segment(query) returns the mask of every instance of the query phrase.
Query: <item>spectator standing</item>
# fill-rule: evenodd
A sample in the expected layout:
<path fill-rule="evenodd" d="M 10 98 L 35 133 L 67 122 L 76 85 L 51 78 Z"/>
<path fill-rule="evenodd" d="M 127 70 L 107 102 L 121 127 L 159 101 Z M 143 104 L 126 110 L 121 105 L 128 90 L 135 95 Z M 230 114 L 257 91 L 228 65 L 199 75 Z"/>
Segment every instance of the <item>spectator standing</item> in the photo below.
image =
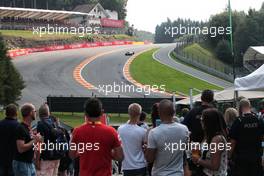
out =
<path fill-rule="evenodd" d="M 58 136 L 63 133 L 55 127 L 55 123 L 53 119 L 50 116 L 49 106 L 46 104 L 40 106 L 39 110 L 39 114 L 40 120 L 38 123 L 37 127 L 37 131 L 44 137 L 44 142 L 47 146 L 50 144 L 54 146 L 54 149 L 52 150 L 46 148 L 40 155 L 39 168 L 37 168 L 37 175 L 40 176 L 57 176 L 58 174 L 58 168 L 60 163 L 60 159 L 62 156 L 58 154 L 58 152 L 55 148 L 55 147 L 57 143 Z"/>
<path fill-rule="evenodd" d="M 152 128 L 154 128 L 159 125 L 157 121 L 159 121 L 160 120 L 158 108 L 159 107 L 159 103 L 155 103 L 152 107 L 151 112 L 151 116 Z"/>
<path fill-rule="evenodd" d="M 16 139 L 15 137 L 16 129 L 19 124 L 17 120 L 17 106 L 13 104 L 9 104 L 11 105 L 6 106 L 5 111 L 6 118 L 0 121 L 0 139 L 1 143 L 0 148 L 0 176 L 13 176 L 12 162 L 16 151 Z"/>
<path fill-rule="evenodd" d="M 36 172 L 35 167 L 33 161 L 34 153 L 34 149 L 38 142 L 41 142 L 41 136 L 38 134 L 33 134 L 31 130 L 31 122 L 35 120 L 36 116 L 36 111 L 34 105 L 30 104 L 24 104 L 21 108 L 21 112 L 23 120 L 22 120 L 21 124 L 19 124 L 16 130 L 16 141 L 17 149 L 13 162 L 13 167 L 14 175 L 17 176 L 35 176 Z"/>
<path fill-rule="evenodd" d="M 181 117 L 179 118 L 179 122 L 182 123 L 189 112 L 190 110 L 187 108 L 183 108 L 181 111 Z"/>
<path fill-rule="evenodd" d="M 227 176 L 228 159 L 227 144 L 225 129 L 223 126 L 221 118 L 222 119 L 223 119 L 222 115 L 217 109 L 211 108 L 210 109 L 203 110 L 201 123 L 205 134 L 205 141 L 208 146 L 215 146 L 213 147 L 209 147 L 209 151 L 206 151 L 205 157 L 204 159 L 193 155 L 192 158 L 193 162 L 203 167 L 203 173 L 207 176 Z"/>
<path fill-rule="evenodd" d="M 230 129 L 232 125 L 239 115 L 238 111 L 234 108 L 230 108 L 226 109 L 224 116 L 225 121 L 228 129 Z"/>
<path fill-rule="evenodd" d="M 259 114 L 258 114 L 260 118 L 262 118 L 263 121 L 264 119 L 264 99 L 260 101 L 259 106 Z"/>
<path fill-rule="evenodd" d="M 201 121 L 202 113 L 203 111 L 209 108 L 213 108 L 214 106 L 214 92 L 211 90 L 204 90 L 201 95 L 201 100 L 202 102 L 200 106 L 196 106 L 195 108 L 191 109 L 189 113 L 188 113 L 183 122 L 188 128 L 190 132 L 190 140 L 191 142 L 195 142 L 202 143 L 202 142 L 204 139 L 204 131 L 201 125 Z M 190 155 L 187 155 L 187 159 L 189 167 L 192 172 L 193 175 L 199 175 L 200 172 L 202 172 L 202 168 L 201 167 L 194 164 L 189 156 Z M 224 119 L 225 118 L 220 118 L 222 125 L 223 123 L 223 128 L 227 129 L 226 128 L 226 125 Z"/>
<path fill-rule="evenodd" d="M 232 148 L 230 154 L 234 163 L 234 166 L 232 172 L 232 176 L 246 176 L 251 175 L 258 176 L 262 176 L 262 167 L 261 163 L 262 157 L 262 140 L 264 132 L 264 128 L 263 121 L 259 119 L 256 115 L 251 112 L 251 105 L 249 99 L 242 99 L 239 104 L 239 111 L 242 114 L 236 119 L 231 128 L 230 133 L 231 144 Z"/>
<path fill-rule="evenodd" d="M 97 99 L 93 98 L 89 99 L 85 105 L 85 113 L 86 123 L 81 126 L 74 129 L 73 133 L 73 137 L 71 142 L 71 148 L 70 155 L 73 159 L 79 156 L 80 160 L 80 176 L 112 176 L 111 171 L 112 167 L 111 162 L 112 159 L 119 161 L 122 161 L 124 157 L 122 148 L 116 130 L 113 128 L 105 125 L 100 122 L 100 117 L 103 113 L 102 107 L 102 103 Z M 75 150 L 72 146 L 83 146 L 89 146 L 82 149 L 79 147 Z"/>
<path fill-rule="evenodd" d="M 146 112 L 142 111 L 140 115 L 139 122 L 138 121 L 138 126 L 139 126 L 147 130 L 149 128 L 147 123 L 145 122 L 146 120 L 147 115 Z"/>
<path fill-rule="evenodd" d="M 201 97 L 202 105 L 195 108 L 194 108 L 188 113 L 183 122 L 183 124 L 187 126 L 190 132 L 191 132 L 190 139 L 193 142 L 197 142 L 201 143 L 204 138 L 204 133 L 201 124 L 201 118 L 203 110 L 213 107 L 212 104 L 212 103 L 214 100 L 214 95 L 213 91 L 209 90 L 204 90 L 202 93 Z"/>
<path fill-rule="evenodd" d="M 118 128 L 118 132 L 122 142 L 122 146 L 124 151 L 124 159 L 122 163 L 122 168 L 124 175 L 125 176 L 145 176 L 146 174 L 146 168 L 147 164 L 144 156 L 143 147 L 146 135 L 147 130 L 137 125 L 137 124 L 142 113 L 142 109 L 140 105 L 135 103 L 130 105 L 128 109 L 128 113 L 130 118 L 129 122 L 123 125 L 122 125 Z"/>
<path fill-rule="evenodd" d="M 161 120 L 161 124 L 155 128 L 150 130 L 148 138 L 146 157 L 149 162 L 154 162 L 152 170 L 152 175 L 155 176 L 167 175 L 182 176 L 184 175 L 183 166 L 183 161 L 184 151 L 179 149 L 172 151 L 172 145 L 177 144 L 183 143 L 187 144 L 188 140 L 189 133 L 187 127 L 179 123 L 174 122 L 173 119 L 175 112 L 172 101 L 167 100 L 162 100 L 159 104 L 159 115 Z"/>
<path fill-rule="evenodd" d="M 160 121 L 160 119 L 158 109 L 159 103 L 155 103 L 155 105 L 154 103 L 151 109 L 151 117 L 152 127 L 147 130 L 147 134 L 146 136 L 145 143 L 147 143 L 148 139 L 148 135 L 150 130 L 156 127 L 159 124 L 156 122 Z M 153 162 L 148 162 L 148 168 L 147 166 L 148 174 L 151 176 L 152 174 L 152 172 Z"/>

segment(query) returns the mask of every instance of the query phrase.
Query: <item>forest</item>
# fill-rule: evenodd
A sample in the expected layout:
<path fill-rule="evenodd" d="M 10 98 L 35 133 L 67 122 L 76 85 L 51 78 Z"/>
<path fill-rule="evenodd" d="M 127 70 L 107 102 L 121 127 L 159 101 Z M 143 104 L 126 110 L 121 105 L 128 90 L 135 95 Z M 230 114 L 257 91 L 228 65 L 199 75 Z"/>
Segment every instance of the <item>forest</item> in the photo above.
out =
<path fill-rule="evenodd" d="M 237 66 L 242 64 L 243 56 L 249 46 L 264 46 L 264 2 L 260 10 L 250 9 L 249 8 L 248 12 L 238 11 L 232 11 L 232 23 L 233 27 L 232 30 L 233 34 L 234 52 L 236 62 Z M 166 35 L 165 30 L 168 26 L 176 26 L 183 25 L 181 26 L 203 27 L 205 26 L 209 28 L 212 27 L 222 27 L 226 28 L 229 27 L 229 13 L 227 8 L 221 13 L 211 16 L 209 20 L 205 22 L 201 21 L 194 21 L 190 19 L 178 19 L 174 21 L 168 20 L 156 26 L 155 37 L 155 43 L 170 43 L 176 41 L 174 40 L 183 36 L 180 34 L 174 36 Z M 230 35 L 226 34 L 213 37 L 210 35 L 201 36 L 206 44 L 210 48 L 212 48 L 218 58 L 224 62 L 229 64 L 233 63 L 231 57 L 232 57 L 230 43 Z"/>

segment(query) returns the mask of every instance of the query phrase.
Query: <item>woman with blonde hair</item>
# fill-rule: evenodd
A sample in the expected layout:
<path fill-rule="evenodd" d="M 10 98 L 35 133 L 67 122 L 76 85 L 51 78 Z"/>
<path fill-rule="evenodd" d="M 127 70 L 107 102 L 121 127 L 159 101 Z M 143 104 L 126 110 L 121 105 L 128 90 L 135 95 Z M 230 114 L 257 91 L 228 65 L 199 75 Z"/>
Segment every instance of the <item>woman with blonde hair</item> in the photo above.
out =
<path fill-rule="evenodd" d="M 225 111 L 224 118 L 227 125 L 227 128 L 230 129 L 233 123 L 239 115 L 238 111 L 234 108 L 229 108 Z"/>

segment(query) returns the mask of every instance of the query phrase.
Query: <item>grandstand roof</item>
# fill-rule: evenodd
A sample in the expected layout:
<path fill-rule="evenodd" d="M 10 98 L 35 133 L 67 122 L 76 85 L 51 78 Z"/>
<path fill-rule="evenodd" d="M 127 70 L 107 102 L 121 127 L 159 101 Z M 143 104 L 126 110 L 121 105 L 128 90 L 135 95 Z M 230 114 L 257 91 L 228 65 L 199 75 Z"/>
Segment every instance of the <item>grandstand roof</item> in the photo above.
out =
<path fill-rule="evenodd" d="M 90 15 L 88 13 L 76 12 L 67 11 L 53 10 L 36 9 L 24 8 L 3 7 L 2 7 L 0 7 L 0 17 L 18 17 L 22 18 L 41 19 L 59 20 L 63 20 L 72 16 L 86 16 Z"/>
<path fill-rule="evenodd" d="M 79 5 L 74 8 L 73 11 L 81 12 L 86 13 L 90 13 L 88 12 L 92 11 L 92 9 L 98 4 L 85 4 L 83 5 Z"/>
<path fill-rule="evenodd" d="M 249 47 L 244 56 L 244 61 L 253 60 L 264 60 L 264 46 L 252 46 L 250 47 Z"/>
<path fill-rule="evenodd" d="M 100 3 L 96 3 L 98 4 L 89 4 L 77 5 L 73 10 L 73 11 L 85 13 L 90 13 L 94 8 L 98 6 L 105 15 L 105 16 L 109 16 L 109 14 L 108 14 Z"/>

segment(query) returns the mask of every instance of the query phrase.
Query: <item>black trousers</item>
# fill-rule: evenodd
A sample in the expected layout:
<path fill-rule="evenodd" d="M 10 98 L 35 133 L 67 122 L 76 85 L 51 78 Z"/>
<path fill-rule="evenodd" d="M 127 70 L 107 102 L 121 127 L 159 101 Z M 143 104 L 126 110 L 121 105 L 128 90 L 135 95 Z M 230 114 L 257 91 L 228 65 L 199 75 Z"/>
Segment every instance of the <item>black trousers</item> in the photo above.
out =
<path fill-rule="evenodd" d="M 0 164 L 0 176 L 14 176 L 12 165 L 13 164 L 7 165 L 5 166 Z"/>
<path fill-rule="evenodd" d="M 232 170 L 232 176 L 263 176 L 263 172 L 261 163 L 261 159 L 260 161 L 252 162 L 243 162 L 239 161 L 235 162 L 233 167 Z"/>

